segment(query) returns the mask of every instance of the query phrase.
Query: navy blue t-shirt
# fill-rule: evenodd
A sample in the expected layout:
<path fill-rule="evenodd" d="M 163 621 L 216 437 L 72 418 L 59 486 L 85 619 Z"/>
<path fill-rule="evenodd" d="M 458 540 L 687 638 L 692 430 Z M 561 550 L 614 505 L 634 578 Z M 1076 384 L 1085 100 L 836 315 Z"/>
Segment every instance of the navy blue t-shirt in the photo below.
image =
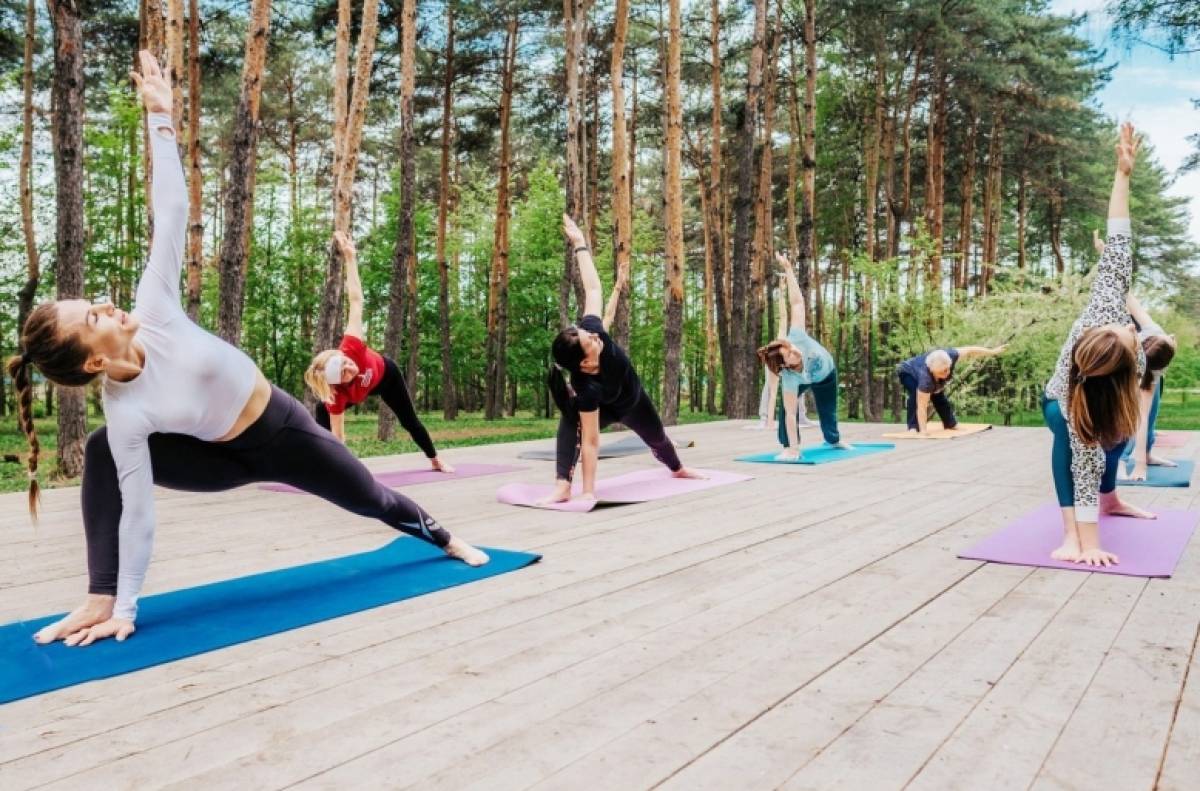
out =
<path fill-rule="evenodd" d="M 953 376 L 954 369 L 959 358 L 959 351 L 954 348 L 942 349 L 949 355 L 951 362 L 950 371 L 946 379 L 935 379 L 931 373 L 925 361 L 928 353 L 917 355 L 905 361 L 898 366 L 898 370 L 902 373 L 906 373 L 916 380 L 918 391 L 932 394 L 941 392 Z"/>
<path fill-rule="evenodd" d="M 578 323 L 578 327 L 598 335 L 604 344 L 599 359 L 599 372 L 595 374 L 571 374 L 571 385 L 576 394 L 576 406 L 579 412 L 592 412 L 603 406 L 606 412 L 621 414 L 632 408 L 638 400 L 642 387 L 639 379 L 626 352 L 618 346 L 604 328 L 600 316 L 586 315 Z"/>

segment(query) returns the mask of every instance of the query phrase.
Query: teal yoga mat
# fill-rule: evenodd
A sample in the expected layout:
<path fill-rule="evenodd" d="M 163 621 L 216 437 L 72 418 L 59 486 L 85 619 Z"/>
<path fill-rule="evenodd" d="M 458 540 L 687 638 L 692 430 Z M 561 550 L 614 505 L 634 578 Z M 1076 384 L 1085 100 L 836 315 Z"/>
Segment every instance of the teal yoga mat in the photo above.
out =
<path fill-rule="evenodd" d="M 31 636 L 39 629 L 63 616 L 58 615 L 0 625 L 0 704 L 92 680 L 108 678 L 519 569 L 538 561 L 541 555 L 487 548 L 491 561 L 478 569 L 446 556 L 440 549 L 413 538 L 401 537 L 376 550 L 150 596 L 139 601 L 138 631 L 126 642 L 106 640 L 85 648 L 70 648 L 59 642 L 44 647 L 34 643 Z"/>
<path fill-rule="evenodd" d="M 800 461 L 779 461 L 775 458 L 780 451 L 774 451 L 737 457 L 735 461 L 758 463 L 783 464 L 800 464 L 811 465 L 831 463 L 894 450 L 895 445 L 891 443 L 851 443 L 853 447 L 849 451 L 824 444 L 819 446 L 802 448 L 802 457 Z"/>
<path fill-rule="evenodd" d="M 1147 480 L 1141 481 L 1125 480 L 1118 478 L 1118 485 L 1125 486 L 1172 487 L 1189 487 L 1194 468 L 1194 461 L 1176 459 L 1177 467 L 1151 466 L 1147 467 Z M 1132 471 L 1132 462 L 1126 466 L 1129 471 Z"/>

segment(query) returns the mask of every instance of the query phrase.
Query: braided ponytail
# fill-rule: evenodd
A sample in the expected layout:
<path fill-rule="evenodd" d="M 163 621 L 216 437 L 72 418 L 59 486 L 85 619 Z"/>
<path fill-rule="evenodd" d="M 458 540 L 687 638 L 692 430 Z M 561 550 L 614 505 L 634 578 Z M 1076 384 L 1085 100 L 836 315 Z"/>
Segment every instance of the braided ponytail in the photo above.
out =
<path fill-rule="evenodd" d="M 37 509 L 40 493 L 37 477 L 38 459 L 40 448 L 32 413 L 33 401 L 32 384 L 30 374 L 30 363 L 23 355 L 8 358 L 6 368 L 13 381 L 16 392 L 18 419 L 19 426 L 25 433 L 29 442 L 30 452 L 28 460 L 29 480 L 28 505 L 33 521 L 37 521 Z"/>

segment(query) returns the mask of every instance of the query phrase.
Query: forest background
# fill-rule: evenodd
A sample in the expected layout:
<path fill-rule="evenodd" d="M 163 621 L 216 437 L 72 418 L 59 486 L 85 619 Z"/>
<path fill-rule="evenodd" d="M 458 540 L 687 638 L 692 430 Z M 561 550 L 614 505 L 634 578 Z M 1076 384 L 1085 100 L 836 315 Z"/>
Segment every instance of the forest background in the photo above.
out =
<path fill-rule="evenodd" d="M 311 353 L 336 344 L 342 322 L 341 263 L 328 242 L 333 228 L 350 230 L 359 242 L 368 342 L 399 361 L 424 418 L 441 446 L 548 436 L 555 425 L 544 383 L 550 337 L 581 305 L 559 219 L 566 210 L 589 232 L 605 285 L 622 293 L 613 336 L 626 347 L 667 422 L 756 416 L 762 379 L 753 350 L 774 334 L 780 320 L 773 252 L 791 255 L 808 298 L 810 329 L 836 356 L 846 420 L 894 421 L 904 413 L 896 362 L 940 344 L 1009 344 L 1007 354 L 961 371 L 952 397 L 964 415 L 1007 425 L 1039 425 L 1038 398 L 1095 267 L 1092 232 L 1103 229 L 1116 123 L 1098 102 L 1124 46 L 1152 46 L 1181 59 L 1200 49 L 1200 0 L 1120 0 L 1110 4 L 1112 54 L 1083 32 L 1089 20 L 1044 0 L 560 0 L 0 0 L 0 352 L 18 352 L 17 327 L 33 303 L 58 296 L 107 296 L 128 307 L 151 234 L 144 119 L 127 79 L 138 46 L 156 50 L 175 78 L 177 128 L 192 198 L 184 299 L 189 315 L 250 353 L 270 380 L 298 395 Z M 1166 170 L 1150 143 L 1133 179 L 1136 291 L 1180 343 L 1160 424 L 1198 429 L 1200 280 L 1188 202 L 1171 184 L 1200 165 L 1200 135 L 1180 170 Z M 97 391 L 58 390 L 38 380 L 39 429 L 59 482 L 78 476 L 85 430 L 103 421 Z M 25 442 L 13 419 L 11 382 L 0 380 L 0 488 L 23 488 Z M 363 409 L 349 423 L 351 445 L 362 454 L 411 451 L 389 417 Z"/>

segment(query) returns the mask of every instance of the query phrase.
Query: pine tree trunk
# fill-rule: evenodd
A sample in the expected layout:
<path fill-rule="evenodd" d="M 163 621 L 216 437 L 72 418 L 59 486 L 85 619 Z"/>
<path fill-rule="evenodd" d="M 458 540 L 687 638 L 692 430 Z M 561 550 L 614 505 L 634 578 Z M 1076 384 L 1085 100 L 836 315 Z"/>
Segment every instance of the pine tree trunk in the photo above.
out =
<path fill-rule="evenodd" d="M 984 217 L 986 228 L 986 241 L 982 258 L 982 267 L 979 292 L 981 296 L 987 296 L 990 290 L 991 280 L 997 263 L 1003 199 L 1003 148 L 1004 126 L 1003 109 L 997 108 L 993 123 L 988 155 L 988 163 L 986 179 L 986 189 L 990 197 L 990 209 Z"/>
<path fill-rule="evenodd" d="M 731 278 L 732 282 L 731 328 L 730 339 L 733 373 L 726 399 L 726 409 L 729 417 L 752 417 L 757 411 L 756 394 L 751 391 L 757 372 L 757 361 L 753 354 L 754 338 L 751 333 L 754 298 L 751 281 L 753 267 L 752 230 L 756 168 L 755 151 L 758 110 L 763 80 L 767 15 L 766 0 L 755 0 L 755 21 L 747 82 L 746 101 L 737 136 L 738 165 L 736 194 L 733 200 L 734 232 Z"/>
<path fill-rule="evenodd" d="M 625 103 L 623 80 L 625 44 L 628 26 L 628 0 L 616 0 L 613 39 L 610 63 L 610 86 L 612 105 L 612 139 L 611 160 L 613 239 L 614 298 L 618 300 L 618 312 L 624 311 L 624 325 L 614 319 L 613 338 L 619 346 L 627 347 L 629 340 L 629 308 L 632 231 L 631 174 L 627 149 Z"/>
<path fill-rule="evenodd" d="M 338 12 L 335 36 L 333 85 L 333 159 L 331 172 L 334 229 L 349 232 L 349 206 L 344 209 L 339 202 L 338 187 L 344 167 L 345 141 L 349 112 L 349 69 L 351 6 L 350 0 L 338 0 Z M 343 262 L 334 244 L 327 247 L 327 265 L 318 317 L 315 346 L 319 350 L 331 348 L 336 344 L 341 323 L 343 292 Z M 395 349 L 385 348 L 385 353 L 392 357 L 397 353 Z M 406 166 L 406 161 L 401 156 L 401 167 Z M 344 220 L 345 226 L 338 226 Z"/>
<path fill-rule="evenodd" d="M 166 69 L 168 70 L 173 92 L 173 124 L 176 129 L 182 131 L 184 114 L 183 83 L 185 78 L 184 67 L 184 23 L 183 0 L 167 0 L 166 45 Z M 185 141 L 179 140 L 181 159 L 184 151 Z"/>
<path fill-rule="evenodd" d="M 1017 265 L 1019 270 L 1025 271 L 1027 263 L 1026 239 L 1027 235 L 1027 196 L 1028 174 L 1023 165 L 1018 177 L 1017 198 Z"/>
<path fill-rule="evenodd" d="M 722 139 L 723 135 L 721 91 L 722 85 L 720 38 L 721 21 L 719 0 L 710 0 L 710 48 L 711 70 L 710 79 L 712 104 L 710 138 L 709 176 L 706 188 L 705 224 L 711 259 L 711 275 L 708 279 L 709 298 L 714 302 L 716 333 L 722 364 L 724 414 L 732 415 L 733 404 L 730 398 L 735 367 L 730 339 L 729 296 L 726 286 L 728 280 L 724 207 L 725 203 L 722 181 Z"/>
<path fill-rule="evenodd" d="M 960 189 L 961 201 L 958 252 L 955 268 L 954 287 L 960 297 L 964 297 L 968 287 L 968 278 L 973 240 L 974 190 L 976 174 L 976 156 L 978 121 L 973 105 L 968 104 L 967 128 L 964 142 L 963 157 L 963 170 Z M 988 196 L 985 190 L 984 216 L 987 217 L 988 209 L 986 202 Z"/>
<path fill-rule="evenodd" d="M 400 122 L 398 155 L 401 171 L 397 234 L 394 247 L 388 321 L 385 334 L 385 354 L 395 360 L 400 357 L 401 338 L 406 328 L 408 315 L 414 304 L 409 269 L 415 267 L 413 256 L 414 244 L 413 215 L 415 207 L 414 112 L 416 28 L 416 0 L 403 0 L 400 36 L 401 48 Z M 390 440 L 397 419 L 389 409 L 380 410 L 378 421 L 378 438 L 382 441 Z M 409 337 L 410 344 L 415 340 Z"/>
<path fill-rule="evenodd" d="M 865 152 L 864 195 L 865 239 L 866 252 L 872 262 L 879 259 L 879 247 L 877 241 L 877 212 L 878 182 L 883 121 L 885 109 L 886 63 L 883 42 L 879 41 L 875 57 L 875 86 L 872 116 L 869 123 Z M 881 418 L 877 409 L 878 401 L 874 392 L 874 377 L 872 355 L 874 312 L 873 298 L 874 278 L 868 273 L 861 281 L 859 320 L 859 327 L 862 399 L 865 419 L 877 423 Z"/>
<path fill-rule="evenodd" d="M 139 49 L 149 50 L 159 64 L 164 65 L 169 69 L 169 64 L 165 64 L 166 44 L 166 33 L 162 0 L 139 0 Z M 147 238 L 153 238 L 154 220 L 151 196 L 151 185 L 153 178 L 153 171 L 147 113 L 139 101 L 139 109 L 142 115 L 142 138 L 143 172 L 144 208 L 147 219 Z M 140 70 L 137 53 L 134 53 L 134 68 Z M 174 120 L 174 126 L 178 130 L 178 122 Z M 175 109 L 180 106 L 176 102 Z"/>
<path fill-rule="evenodd" d="M 499 418 L 504 403 L 507 346 L 508 274 L 510 195 L 510 130 L 518 24 L 518 18 L 515 11 L 507 23 L 501 91 L 499 171 L 493 251 L 489 287 L 487 338 L 487 368 L 485 402 L 485 418 L 492 419 Z"/>
<path fill-rule="evenodd" d="M 449 286 L 450 274 L 446 248 L 449 205 L 451 200 L 450 165 L 451 140 L 454 100 L 455 60 L 455 0 L 448 0 L 446 10 L 446 45 L 444 59 L 443 94 L 437 238 L 436 254 L 439 270 L 439 327 L 442 369 L 442 387 L 441 398 L 444 420 L 454 420 L 457 416 L 457 402 L 454 386 L 451 347 Z"/>
<path fill-rule="evenodd" d="M 585 143 L 582 124 L 579 74 L 584 38 L 582 32 L 586 19 L 588 4 L 583 0 L 563 0 L 565 43 L 565 84 L 567 111 L 566 162 L 564 184 L 566 213 L 580 224 L 586 238 L 591 239 L 591 230 L 587 225 L 585 186 L 587 175 L 584 160 Z M 574 290 L 577 310 L 581 310 L 585 300 L 582 283 L 578 277 L 574 254 L 569 241 L 564 241 L 564 267 L 559 296 L 560 326 L 566 326 L 570 320 L 569 297 Z"/>
<path fill-rule="evenodd" d="M 55 272 L 58 299 L 75 299 L 84 297 L 84 204 L 83 200 L 84 148 L 83 125 L 85 105 L 84 59 L 81 16 L 75 0 L 48 0 L 54 39 L 54 68 L 51 89 L 52 113 L 52 133 L 57 193 L 56 249 Z M 57 474 L 63 477 L 75 477 L 82 472 L 86 419 L 85 395 L 83 388 L 63 388 L 59 395 Z M 50 388 L 47 384 L 47 415 L 51 413 Z"/>
<path fill-rule="evenodd" d="M 947 119 L 947 91 L 946 76 L 941 54 L 935 60 L 934 81 L 935 85 L 933 101 L 931 106 L 927 147 L 926 188 L 926 222 L 932 245 L 928 263 L 928 288 L 935 299 L 940 299 L 942 283 L 943 229 L 944 207 L 944 156 Z"/>
<path fill-rule="evenodd" d="M 23 233 L 26 258 L 26 280 L 18 292 L 17 334 L 19 338 L 26 319 L 32 310 L 40 278 L 40 257 L 37 245 L 34 222 L 32 187 L 33 107 L 33 57 L 36 38 L 36 0 L 27 0 L 24 36 L 22 79 L 23 99 L 22 122 L 22 141 L 19 168 L 19 187 Z"/>
<path fill-rule="evenodd" d="M 669 0 L 668 25 L 668 51 L 665 80 L 666 109 L 665 162 L 666 171 L 665 188 L 666 261 L 664 341 L 664 381 L 662 402 L 660 411 L 665 425 L 677 424 L 680 396 L 684 286 L 683 203 L 681 176 L 682 162 L 682 108 L 680 79 L 681 57 L 681 25 L 680 0 Z"/>
<path fill-rule="evenodd" d="M 270 0 L 253 0 L 248 27 L 240 96 L 235 114 L 228 169 L 229 175 L 225 200 L 225 226 L 219 258 L 220 294 L 217 334 L 231 344 L 239 345 L 241 336 L 245 281 L 252 221 L 260 97 L 267 49 L 271 5 Z"/>
<path fill-rule="evenodd" d="M 201 105 L 200 56 L 199 38 L 200 34 L 198 0 L 189 0 L 188 39 L 188 123 L 187 149 L 189 204 L 187 272 L 187 316 L 194 321 L 198 321 L 201 305 L 203 270 L 203 183 L 201 169 L 200 127 Z"/>
<path fill-rule="evenodd" d="M 805 14 L 803 31 L 805 52 L 805 93 L 803 107 L 804 131 L 804 145 L 802 162 L 803 174 L 803 187 L 799 239 L 799 258 L 800 277 L 805 279 L 806 296 L 812 294 L 814 298 L 805 300 L 815 317 L 814 336 L 819 339 L 823 338 L 824 304 L 821 288 L 815 225 L 815 155 L 816 123 L 815 108 L 816 62 L 815 0 L 804 0 Z"/>

